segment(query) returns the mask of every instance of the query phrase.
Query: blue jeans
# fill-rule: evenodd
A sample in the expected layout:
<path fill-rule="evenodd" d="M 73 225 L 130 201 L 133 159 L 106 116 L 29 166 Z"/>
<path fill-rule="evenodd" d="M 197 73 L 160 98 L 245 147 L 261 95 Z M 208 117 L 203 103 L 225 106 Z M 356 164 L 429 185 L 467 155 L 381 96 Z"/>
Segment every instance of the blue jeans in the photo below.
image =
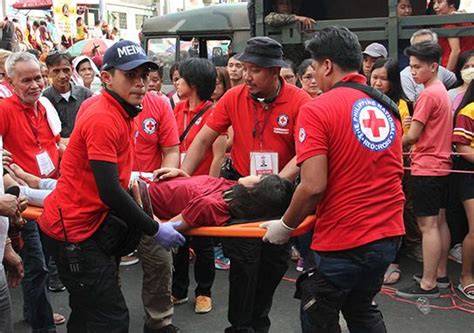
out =
<path fill-rule="evenodd" d="M 363 332 L 370 333 L 386 332 L 382 315 L 376 305 L 372 305 L 372 300 L 381 289 L 384 273 L 389 264 L 394 260 L 399 245 L 400 237 L 379 240 L 350 250 L 331 252 L 314 252 L 315 266 L 315 273 L 307 277 L 305 282 L 301 284 L 302 300 L 300 312 L 301 323 L 303 332 L 340 332 L 339 321 L 339 311 L 343 314 L 351 333 Z"/>
<path fill-rule="evenodd" d="M 34 333 L 52 332 L 56 332 L 53 316 L 52 308 L 50 302 L 47 289 L 47 283 L 49 275 L 36 221 L 28 221 L 22 230 L 22 236 L 25 244 L 20 254 L 23 260 L 25 275 L 22 283 L 24 306 L 24 317 L 30 324 Z"/>

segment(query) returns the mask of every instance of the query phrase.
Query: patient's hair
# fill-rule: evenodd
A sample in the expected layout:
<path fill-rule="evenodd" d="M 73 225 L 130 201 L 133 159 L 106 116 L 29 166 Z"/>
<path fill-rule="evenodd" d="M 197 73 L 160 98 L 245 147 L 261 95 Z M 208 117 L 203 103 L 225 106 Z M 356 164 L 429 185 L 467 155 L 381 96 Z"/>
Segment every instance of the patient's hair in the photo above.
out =
<path fill-rule="evenodd" d="M 241 219 L 257 219 L 272 218 L 282 216 L 290 204 L 294 190 L 294 186 L 291 182 L 276 175 L 264 176 L 253 188 L 248 188 L 240 184 L 235 185 L 229 190 L 224 192 L 224 198 L 229 206 L 229 211 L 232 218 Z"/>

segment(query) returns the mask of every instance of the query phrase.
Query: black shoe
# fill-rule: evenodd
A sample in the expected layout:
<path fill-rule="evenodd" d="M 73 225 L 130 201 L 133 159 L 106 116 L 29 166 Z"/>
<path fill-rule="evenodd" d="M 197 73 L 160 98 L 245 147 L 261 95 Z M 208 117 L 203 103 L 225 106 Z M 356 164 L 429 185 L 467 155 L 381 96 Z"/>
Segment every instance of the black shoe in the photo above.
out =
<path fill-rule="evenodd" d="M 450 288 L 451 284 L 448 276 L 444 276 L 446 277 L 437 278 L 436 280 L 437 284 L 437 287 L 441 289 L 445 289 Z M 420 283 L 422 276 L 421 274 L 414 274 L 412 279 L 418 283 Z"/>
<path fill-rule="evenodd" d="M 51 277 L 49 283 L 48 289 L 53 292 L 61 292 L 66 290 L 66 288 L 62 283 L 59 278 L 59 277 L 55 276 L 57 277 Z"/>
<path fill-rule="evenodd" d="M 400 289 L 396 291 L 396 296 L 398 296 L 404 298 L 416 298 L 420 297 L 433 298 L 439 298 L 440 294 L 439 289 L 437 286 L 429 290 L 422 289 L 419 283 L 416 282 L 415 284 L 409 287 Z"/>
<path fill-rule="evenodd" d="M 181 332 L 180 329 L 172 324 L 170 324 L 168 325 L 163 327 L 157 330 L 154 330 L 155 333 L 177 333 Z"/>

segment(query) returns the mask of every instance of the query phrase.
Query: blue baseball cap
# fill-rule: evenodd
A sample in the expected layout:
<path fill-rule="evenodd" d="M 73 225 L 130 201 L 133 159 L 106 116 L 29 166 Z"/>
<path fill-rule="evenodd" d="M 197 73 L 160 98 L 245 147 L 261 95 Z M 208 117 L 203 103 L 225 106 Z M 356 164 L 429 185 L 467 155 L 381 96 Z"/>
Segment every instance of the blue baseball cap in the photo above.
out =
<path fill-rule="evenodd" d="M 131 41 L 127 40 L 123 40 L 113 44 L 113 45 L 108 48 L 104 55 L 103 60 L 102 70 L 108 70 L 114 68 L 127 71 L 127 70 L 131 70 L 140 66 L 147 64 L 150 69 L 158 69 L 158 65 L 148 59 L 146 54 L 144 50 L 137 44 Z"/>

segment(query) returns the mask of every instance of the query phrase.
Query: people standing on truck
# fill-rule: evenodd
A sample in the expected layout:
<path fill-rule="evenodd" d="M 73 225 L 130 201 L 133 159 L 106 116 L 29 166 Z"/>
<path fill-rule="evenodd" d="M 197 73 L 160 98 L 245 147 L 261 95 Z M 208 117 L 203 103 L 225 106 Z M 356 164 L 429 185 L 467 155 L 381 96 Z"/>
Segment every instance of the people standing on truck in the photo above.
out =
<path fill-rule="evenodd" d="M 450 71 L 454 71 L 459 56 L 462 52 L 474 49 L 474 36 L 464 36 L 462 37 L 439 37 L 438 42 L 443 51 L 442 56 L 441 65 L 445 67 Z M 434 0 L 433 9 L 437 15 L 449 15 L 456 14 L 460 4 L 460 0 Z M 473 23 L 469 22 L 454 24 L 446 24 L 442 25 L 442 28 L 466 27 L 471 27 Z"/>
<path fill-rule="evenodd" d="M 382 44 L 378 43 L 370 43 L 362 53 L 363 57 L 362 66 L 362 70 L 367 79 L 367 83 L 370 79 L 370 74 L 373 66 L 376 60 L 381 58 L 385 59 L 388 57 L 388 53 L 386 49 Z"/>
<path fill-rule="evenodd" d="M 312 59 L 305 59 L 298 67 L 297 76 L 298 74 L 298 79 L 301 84 L 302 89 L 309 94 L 310 97 L 314 99 L 323 92 L 319 87 L 314 76 L 314 70 L 312 66 Z"/>
<path fill-rule="evenodd" d="M 295 0 L 274 0 L 272 5 L 274 10 L 267 15 L 264 20 L 265 24 L 275 27 L 279 27 L 291 24 L 297 22 L 301 22 L 302 26 L 304 30 L 311 30 L 316 22 L 314 18 L 304 16 L 300 16 L 295 14 L 300 6 L 299 1 Z"/>
<path fill-rule="evenodd" d="M 243 74 L 243 64 L 235 58 L 236 54 L 237 53 L 231 53 L 228 60 L 227 67 L 231 83 L 231 87 L 237 86 L 238 85 L 244 83 Z"/>
<path fill-rule="evenodd" d="M 402 70 L 400 74 L 401 76 L 402 87 L 404 91 L 405 95 L 410 101 L 415 102 L 421 92 L 425 87 L 421 84 L 416 83 L 412 76 L 410 66 L 408 66 Z M 436 33 L 428 29 L 421 29 L 412 34 L 410 39 L 410 43 L 412 46 L 425 41 L 438 42 L 438 37 Z M 448 70 L 443 66 L 439 66 L 437 74 L 438 74 L 438 77 L 445 86 L 448 89 L 455 85 L 457 81 L 455 74 Z"/>

